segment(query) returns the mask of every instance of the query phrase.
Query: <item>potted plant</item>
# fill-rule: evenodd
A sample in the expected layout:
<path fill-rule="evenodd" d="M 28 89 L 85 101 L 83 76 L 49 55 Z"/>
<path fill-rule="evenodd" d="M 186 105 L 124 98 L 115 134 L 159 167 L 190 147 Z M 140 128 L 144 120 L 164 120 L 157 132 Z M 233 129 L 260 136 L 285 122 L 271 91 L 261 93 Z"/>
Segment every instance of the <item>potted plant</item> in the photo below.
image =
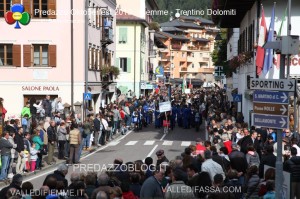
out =
<path fill-rule="evenodd" d="M 119 76 L 120 72 L 119 68 L 114 66 L 111 66 L 110 68 L 109 66 L 111 74 L 114 75 L 115 79 L 116 78 Z"/>

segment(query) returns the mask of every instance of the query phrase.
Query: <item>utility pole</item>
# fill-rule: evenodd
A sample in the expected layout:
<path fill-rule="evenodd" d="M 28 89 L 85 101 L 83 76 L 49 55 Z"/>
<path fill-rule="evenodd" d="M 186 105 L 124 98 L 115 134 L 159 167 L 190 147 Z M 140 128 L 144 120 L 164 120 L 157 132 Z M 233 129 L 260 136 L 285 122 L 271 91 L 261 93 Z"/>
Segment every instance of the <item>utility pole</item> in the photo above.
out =
<path fill-rule="evenodd" d="M 89 9 L 89 0 L 85 0 L 85 33 L 85 40 L 84 44 L 85 54 L 85 62 L 84 66 L 85 76 L 85 93 L 89 92 L 88 91 L 88 74 L 89 60 L 88 55 L 89 51 L 88 44 L 88 31 L 89 15 L 87 13 L 89 12 L 88 7 Z M 83 98 L 83 117 L 85 120 L 86 116 L 87 102 Z"/>
<path fill-rule="evenodd" d="M 74 42 L 73 44 L 74 40 L 74 35 L 73 28 L 74 30 L 73 26 L 74 28 L 73 19 L 73 13 L 71 13 L 71 111 L 73 114 L 74 110 Z M 71 10 L 73 10 L 73 0 L 71 0 Z"/>

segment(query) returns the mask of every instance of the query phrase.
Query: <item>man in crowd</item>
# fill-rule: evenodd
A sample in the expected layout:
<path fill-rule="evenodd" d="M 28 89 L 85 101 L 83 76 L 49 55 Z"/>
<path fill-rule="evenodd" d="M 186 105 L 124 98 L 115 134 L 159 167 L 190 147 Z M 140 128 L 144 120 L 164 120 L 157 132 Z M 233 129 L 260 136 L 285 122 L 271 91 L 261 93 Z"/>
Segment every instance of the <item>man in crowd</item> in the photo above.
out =
<path fill-rule="evenodd" d="M 55 164 L 53 156 L 54 152 L 54 150 L 56 143 L 57 139 L 56 134 L 56 124 L 54 120 L 52 120 L 50 121 L 50 125 L 47 129 L 48 141 L 48 157 L 47 164 L 50 165 Z"/>

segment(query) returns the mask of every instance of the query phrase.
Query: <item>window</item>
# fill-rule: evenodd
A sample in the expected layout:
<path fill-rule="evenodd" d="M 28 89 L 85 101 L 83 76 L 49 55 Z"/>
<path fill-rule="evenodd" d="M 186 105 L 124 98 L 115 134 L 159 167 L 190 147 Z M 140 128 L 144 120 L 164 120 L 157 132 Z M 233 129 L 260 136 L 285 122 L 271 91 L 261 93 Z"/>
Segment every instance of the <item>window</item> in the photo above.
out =
<path fill-rule="evenodd" d="M 8 11 L 10 10 L 11 5 L 10 1 L 11 3 L 11 0 L 0 0 L 0 17 L 4 17 L 4 14 Z"/>
<path fill-rule="evenodd" d="M 125 27 L 120 27 L 119 30 L 119 41 L 120 45 L 122 43 L 126 44 L 124 43 L 127 43 L 127 28 Z"/>
<path fill-rule="evenodd" d="M 0 66 L 12 66 L 13 64 L 13 49 L 12 51 L 13 45 L 11 44 L 0 44 Z"/>
<path fill-rule="evenodd" d="M 48 45 L 43 45 L 45 44 L 41 45 L 40 44 L 36 45 L 33 45 L 33 49 L 34 51 L 33 56 L 34 62 L 33 60 L 34 66 L 48 66 Z"/>
<path fill-rule="evenodd" d="M 123 72 L 127 72 L 127 58 L 120 58 L 120 68 Z"/>
<path fill-rule="evenodd" d="M 33 16 L 36 18 L 46 18 L 48 17 L 47 12 L 48 8 L 48 4 L 47 0 L 33 0 Z"/>

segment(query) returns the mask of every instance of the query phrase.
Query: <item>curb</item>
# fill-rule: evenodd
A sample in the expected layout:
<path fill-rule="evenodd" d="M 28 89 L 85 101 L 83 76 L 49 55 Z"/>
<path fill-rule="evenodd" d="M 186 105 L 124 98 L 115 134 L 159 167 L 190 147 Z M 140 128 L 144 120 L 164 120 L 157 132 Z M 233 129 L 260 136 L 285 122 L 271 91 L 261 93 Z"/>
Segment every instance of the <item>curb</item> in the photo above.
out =
<path fill-rule="evenodd" d="M 22 174 L 23 178 L 23 179 L 29 177 L 33 176 L 45 171 L 50 170 L 54 168 L 58 165 L 62 163 L 67 163 L 67 160 L 59 160 L 57 159 L 56 163 L 52 165 L 47 165 L 45 162 L 46 166 L 44 166 L 42 170 L 32 172 L 24 174 Z M 80 158 L 84 157 L 91 153 L 92 153 L 98 149 L 98 147 L 93 146 L 91 150 L 89 151 L 85 151 L 83 150 Z M 11 179 L 8 179 L 10 180 L 0 182 L 0 190 L 6 186 L 7 186 L 11 183 Z M 121 133 L 117 134 L 116 134 L 114 138 L 105 145 L 103 146 L 107 146 L 107 144 L 115 140 L 121 136 Z"/>

